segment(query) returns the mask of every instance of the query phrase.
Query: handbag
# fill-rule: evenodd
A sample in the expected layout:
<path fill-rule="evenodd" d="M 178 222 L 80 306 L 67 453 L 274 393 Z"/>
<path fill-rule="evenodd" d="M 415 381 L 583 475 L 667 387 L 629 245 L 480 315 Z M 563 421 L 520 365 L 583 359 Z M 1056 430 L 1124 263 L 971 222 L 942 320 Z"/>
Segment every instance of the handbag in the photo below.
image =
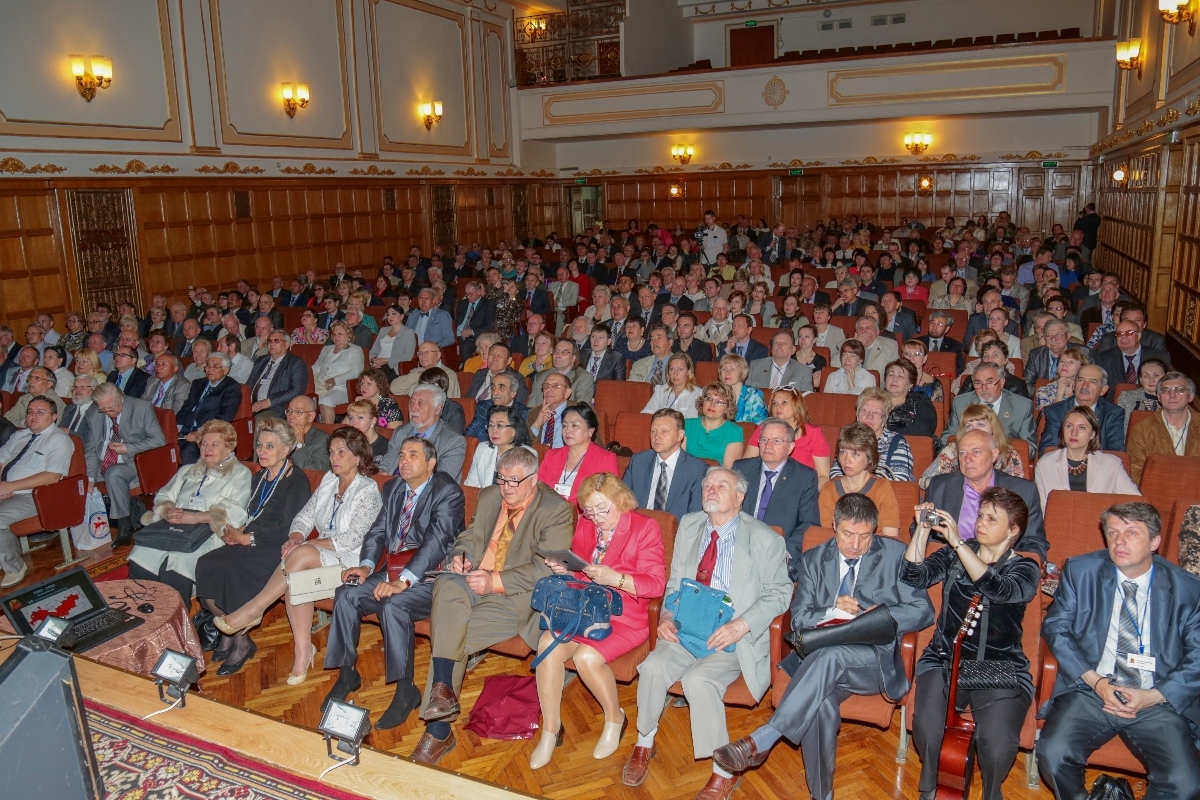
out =
<path fill-rule="evenodd" d="M 310 569 L 287 573 L 285 577 L 287 581 L 289 601 L 292 606 L 304 603 L 333 598 L 338 587 L 342 584 L 341 575 L 345 567 L 339 563 Z"/>
<path fill-rule="evenodd" d="M 532 738 L 539 725 L 540 707 L 535 676 L 492 675 L 485 678 L 483 688 L 473 706 L 466 728 L 482 738 L 502 740 L 523 740 Z"/>
<path fill-rule="evenodd" d="M 536 668 L 557 645 L 579 636 L 595 641 L 606 639 L 612 631 L 611 617 L 623 614 L 623 603 L 620 593 L 615 589 L 590 582 L 584 582 L 568 575 L 551 575 L 537 580 L 529 606 L 540 613 L 539 628 L 553 632 L 554 638 L 550 645 L 532 661 L 531 668 Z"/>
<path fill-rule="evenodd" d="M 896 640 L 897 625 L 887 606 L 882 604 L 845 622 L 800 629 L 784 636 L 795 648 L 797 656 L 802 659 L 816 650 L 829 646 L 850 645 L 880 646 L 892 643 Z"/>
<path fill-rule="evenodd" d="M 1022 686 L 1018 665 L 1011 661 L 989 660 L 985 659 L 988 634 L 990 600 L 982 596 L 979 626 L 980 632 L 975 659 L 960 661 L 959 666 L 958 687 L 960 691 L 1017 689 Z M 946 585 L 948 589 L 957 579 L 962 570 L 961 562 L 956 562 L 948 572 Z M 996 562 L 993 568 L 998 569 L 1010 556 L 1013 551 L 1009 551 Z M 948 664 L 945 668 L 948 681 Z M 943 606 L 943 616 L 947 612 Z"/>
<path fill-rule="evenodd" d="M 193 553 L 214 535 L 210 523 L 200 523 L 188 525 L 176 525 L 164 520 L 158 520 L 142 528 L 134 534 L 136 545 L 169 552 Z"/>
<path fill-rule="evenodd" d="M 683 578 L 679 590 L 668 595 L 664 600 L 663 609 L 671 614 L 681 645 L 697 658 L 702 658 L 716 652 L 707 646 L 708 639 L 717 628 L 733 619 L 734 613 L 732 602 L 726 594 L 688 578 Z M 725 652 L 734 652 L 736 643 L 723 648 Z"/>

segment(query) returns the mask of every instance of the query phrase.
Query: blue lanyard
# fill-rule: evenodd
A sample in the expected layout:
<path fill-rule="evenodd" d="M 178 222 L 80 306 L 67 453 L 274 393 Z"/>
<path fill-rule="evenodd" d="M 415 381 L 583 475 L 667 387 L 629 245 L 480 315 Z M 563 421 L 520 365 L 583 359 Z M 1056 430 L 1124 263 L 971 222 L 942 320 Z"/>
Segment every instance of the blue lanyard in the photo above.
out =
<path fill-rule="evenodd" d="M 341 496 L 335 494 L 333 510 L 327 526 L 327 529 L 332 532 L 334 528 L 336 517 L 344 501 Z"/>
<path fill-rule="evenodd" d="M 255 519 L 261 512 L 263 507 L 273 494 L 274 490 L 288 468 L 288 463 L 286 459 L 275 479 L 268 482 L 265 478 L 261 481 L 254 508 L 250 515 L 250 519 Z"/>
<path fill-rule="evenodd" d="M 1143 632 L 1146 628 L 1146 622 L 1150 606 L 1150 596 L 1153 578 L 1154 567 L 1152 565 L 1147 588 L 1147 595 L 1142 612 L 1140 625 L 1135 615 L 1136 607 L 1136 598 L 1134 611 L 1130 611 L 1128 604 L 1123 592 L 1121 600 L 1123 612 L 1128 616 L 1138 638 L 1139 648 L 1139 654 L 1145 654 L 1145 643 L 1143 637 Z M 1118 583 L 1123 579 L 1118 569 Z"/>

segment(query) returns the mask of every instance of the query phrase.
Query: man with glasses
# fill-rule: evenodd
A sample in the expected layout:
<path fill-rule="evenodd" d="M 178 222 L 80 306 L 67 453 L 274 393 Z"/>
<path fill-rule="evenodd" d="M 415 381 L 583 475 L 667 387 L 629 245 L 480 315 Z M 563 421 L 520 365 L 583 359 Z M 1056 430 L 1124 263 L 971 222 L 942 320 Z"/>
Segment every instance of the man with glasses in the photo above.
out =
<path fill-rule="evenodd" d="M 506 371 L 496 376 L 492 381 L 490 399 L 476 401 L 475 413 L 471 422 L 464 431 L 464 435 L 485 442 L 488 438 L 488 420 L 493 408 L 512 406 L 517 413 L 523 417 L 529 414 L 529 409 L 517 399 L 516 379 Z"/>
<path fill-rule="evenodd" d="M 771 338 L 770 357 L 756 360 L 750 363 L 747 383 L 754 388 L 765 390 L 772 390 L 789 385 L 802 392 L 813 392 L 813 373 L 810 365 L 801 364 L 793 358 L 797 349 L 794 336 L 790 329 L 778 332 Z"/>
<path fill-rule="evenodd" d="M 70 436 L 56 425 L 58 414 L 55 404 L 48 399 L 34 396 L 26 405 L 24 428 L 14 433 L 0 449 L 0 568 L 4 573 L 0 588 L 6 589 L 16 585 L 25 578 L 27 569 L 16 537 L 10 530 L 14 523 L 38 515 L 32 497 L 32 489 L 56 483 L 68 474 L 75 449 Z"/>
<path fill-rule="evenodd" d="M 511 367 L 511 354 L 508 344 L 499 341 L 484 345 L 486 336 L 479 336 L 480 353 L 487 368 L 475 371 L 466 393 L 467 397 L 475 399 L 477 404 L 490 401 L 494 392 L 495 379 L 503 375 L 508 376 L 511 380 L 510 386 L 516 394 L 517 399 L 523 402 L 528 398 L 528 392 L 523 376 Z"/>
<path fill-rule="evenodd" d="M 552 369 L 543 371 L 535 377 L 529 401 L 533 406 L 543 402 L 543 385 L 548 376 L 557 373 L 567 377 L 571 384 L 573 397 L 576 402 L 592 403 L 594 397 L 595 387 L 591 374 L 585 369 L 579 366 L 579 346 L 571 339 L 562 338 L 558 340 L 552 352 Z"/>
<path fill-rule="evenodd" d="M 251 390 L 252 410 L 257 420 L 269 417 L 283 418 L 285 408 L 292 399 L 305 393 L 308 386 L 310 370 L 303 360 L 290 352 L 291 338 L 284 330 L 273 330 L 267 337 L 267 353 L 256 360 L 245 383 Z"/>
<path fill-rule="evenodd" d="M 459 694 L 468 656 L 514 636 L 520 636 L 532 651 L 540 640 L 539 614 L 529 606 L 535 583 L 552 572 L 539 552 L 569 549 L 574 529 L 573 507 L 537 480 L 538 456 L 526 448 L 514 448 L 504 453 L 497 462 L 497 485 L 480 490 L 475 518 L 452 546 L 446 568 L 455 574 L 438 575 L 433 588 L 431 623 L 431 659 L 421 715 L 427 726 L 411 757 L 419 763 L 434 765 L 457 745 L 449 723 L 460 715 Z"/>
<path fill-rule="evenodd" d="M 1074 396 L 1051 404 L 1042 409 L 1044 425 L 1039 445 L 1040 452 L 1058 445 L 1060 427 L 1068 412 L 1078 406 L 1089 406 L 1097 415 L 1100 425 L 1099 436 L 1100 450 L 1125 451 L 1126 443 L 1124 424 L 1124 410 L 1103 398 L 1109 388 L 1107 374 L 1102 367 L 1092 364 L 1081 367 L 1074 380 Z"/>
<path fill-rule="evenodd" d="M 1157 359 L 1171 367 L 1170 354 L 1164 350 L 1155 349 L 1142 344 L 1142 327 L 1132 320 L 1126 319 L 1123 313 L 1121 322 L 1117 325 L 1114 334 L 1116 347 L 1096 353 L 1093 363 L 1106 371 L 1109 390 L 1107 399 L 1115 402 L 1116 388 L 1118 383 L 1138 384 L 1138 377 L 1141 364 L 1148 359 Z"/>
<path fill-rule="evenodd" d="M 383 634 L 386 681 L 397 684 L 391 703 L 374 727 L 387 730 L 401 725 L 421 702 L 421 693 L 414 684 L 414 622 L 430 617 L 435 581 L 424 577 L 426 572 L 442 567 L 458 534 L 463 530 L 465 499 L 462 488 L 446 473 L 437 471 L 437 455 L 431 442 L 413 437 L 403 441 L 399 451 L 399 478 L 388 481 L 382 491 L 382 507 L 362 543 L 359 566 L 342 571 L 342 582 L 354 581 L 337 589 L 324 667 L 340 669 L 339 676 L 322 705 L 323 711 L 330 700 L 343 701 L 363 684 L 356 666 L 362 616 L 376 614 Z"/>
<path fill-rule="evenodd" d="M 1200 456 L 1200 427 L 1189 407 L 1195 397 L 1195 383 L 1191 378 L 1180 372 L 1169 372 L 1160 379 L 1157 392 L 1161 407 L 1160 412 L 1142 420 L 1130 430 L 1129 440 L 1130 472 L 1135 482 L 1140 482 L 1146 459 L 1152 454 Z"/>
<path fill-rule="evenodd" d="M 1130 321 L 1136 324 L 1141 332 L 1141 343 L 1143 347 L 1159 350 L 1166 350 L 1165 337 L 1160 333 L 1147 328 L 1146 308 L 1139 303 L 1129 303 L 1120 314 L 1120 321 Z M 1094 349 L 1094 353 L 1098 354 L 1116 347 L 1115 331 L 1110 331 L 1101 337 Z M 1049 310 L 1050 304 L 1048 300 L 1047 305 Z M 1078 338 L 1082 341 L 1082 335 Z"/>
<path fill-rule="evenodd" d="M 529 410 L 527 420 L 535 440 L 552 448 L 562 447 L 562 416 L 571 400 L 573 390 L 567 377 L 558 373 L 551 373 L 542 384 L 543 402 Z"/>
<path fill-rule="evenodd" d="M 15 360 L 16 364 L 15 368 L 10 368 L 5 377 L 3 387 L 4 391 L 16 393 L 30 391 L 28 380 L 32 370 L 40 363 L 40 355 L 36 347 L 24 346 L 19 349 Z M 107 350 L 101 352 L 107 355 Z"/>
<path fill-rule="evenodd" d="M 1004 389 L 1005 377 L 997 367 L 986 362 L 979 365 L 973 375 L 972 391 L 960 393 L 952 402 L 950 416 L 943 433 L 942 441 L 943 447 L 957 433 L 960 418 L 967 407 L 974 404 L 986 405 L 994 411 L 1000 419 L 1005 433 L 1009 440 L 1022 439 L 1029 443 L 1031 457 L 1037 452 L 1032 401 Z"/>
<path fill-rule="evenodd" d="M 165 444 L 165 437 L 149 401 L 126 396 L 112 383 L 105 383 L 95 390 L 92 397 L 99 414 L 88 428 L 83 447 L 89 483 L 93 485 L 103 481 L 108 495 L 110 524 L 118 532 L 112 544 L 119 546 L 131 543 L 135 525 L 130 513 L 130 487 L 139 485 L 134 461 L 135 455 Z"/>
<path fill-rule="evenodd" d="M 205 363 L 203 377 L 193 381 L 189 395 L 177 417 L 181 463 L 185 465 L 194 463 L 199 460 L 199 438 L 197 431 L 204 423 L 216 419 L 232 422 L 241 404 L 241 385 L 228 376 L 229 358 L 223 354 L 217 353 L 209 356 Z"/>
<path fill-rule="evenodd" d="M 139 368 L 139 356 L 136 349 L 123 343 L 116 348 L 113 357 L 114 370 L 107 375 L 107 381 L 120 389 L 125 396 L 140 399 L 149 399 L 154 397 L 161 385 L 158 379 Z"/>
<path fill-rule="evenodd" d="M 26 392 L 4 416 L 17 427 L 25 427 L 26 413 L 29 402 L 36 397 L 42 397 L 55 404 L 56 414 L 61 416 L 65 408 L 65 404 L 55 391 L 56 382 L 55 377 L 51 371 L 45 367 L 35 366 L 30 369 L 26 381 Z"/>
<path fill-rule="evenodd" d="M 301 395 L 292 399 L 288 404 L 286 412 L 286 419 L 293 432 L 296 444 L 291 456 L 293 462 L 298 468 L 322 472 L 328 471 L 330 467 L 328 450 L 329 444 L 329 435 L 313 426 L 317 416 L 317 404 L 311 397 Z"/>
<path fill-rule="evenodd" d="M 420 381 L 420 375 L 423 371 L 436 368 L 444 373 L 447 379 L 447 398 L 457 398 L 461 396 L 461 389 L 456 373 L 445 366 L 441 360 L 441 349 L 435 341 L 425 341 L 418 345 L 416 355 L 418 364 L 406 374 L 400 376 L 391 382 L 391 394 L 410 396 Z"/>
<path fill-rule="evenodd" d="M 76 435 L 86 442 L 88 437 L 88 428 L 95 424 L 95 419 L 99 413 L 92 398 L 96 386 L 94 375 L 81 375 L 76 377 L 72 388 L 73 404 L 65 408 L 64 412 L 58 419 L 59 426 Z"/>
<path fill-rule="evenodd" d="M 180 363 L 178 359 L 169 353 L 164 353 L 155 360 L 155 374 L 161 385 L 153 395 L 147 398 L 157 408 L 168 409 L 177 414 L 181 411 L 191 391 L 191 384 L 184 376 L 180 375 Z"/>
<path fill-rule="evenodd" d="M 397 429 L 393 435 L 387 452 L 379 464 L 380 472 L 393 475 L 398 474 L 400 444 L 406 439 L 413 436 L 432 442 L 437 455 L 437 469 L 450 475 L 456 482 L 461 480 L 466 451 L 465 438 L 439 419 L 447 400 L 444 390 L 434 384 L 422 383 L 414 391 L 409 402 L 409 421 Z"/>

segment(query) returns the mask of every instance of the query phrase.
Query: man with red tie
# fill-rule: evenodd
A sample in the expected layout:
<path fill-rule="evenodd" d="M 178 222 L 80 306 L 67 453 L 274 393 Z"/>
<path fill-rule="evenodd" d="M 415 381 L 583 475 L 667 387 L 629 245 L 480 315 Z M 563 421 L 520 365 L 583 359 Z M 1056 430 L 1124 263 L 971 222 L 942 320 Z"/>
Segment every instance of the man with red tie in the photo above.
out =
<path fill-rule="evenodd" d="M 677 591 L 685 577 L 725 593 L 733 609 L 732 620 L 715 629 L 707 641 L 708 654 L 699 657 L 681 643 L 674 620 L 664 611 L 657 632 L 658 644 L 639 668 L 637 728 L 638 740 L 622 775 L 623 784 L 636 787 L 645 781 L 655 750 L 655 739 L 669 688 L 680 680 L 689 704 L 694 758 L 709 758 L 717 748 L 729 742 L 723 699 L 725 689 L 741 675 L 757 700 L 770 688 L 769 628 L 772 620 L 786 609 L 793 589 L 788 577 L 784 539 L 754 517 L 741 511 L 748 486 L 745 479 L 733 471 L 712 467 L 702 483 L 703 511 L 686 515 L 680 522 L 667 594 Z M 714 763 L 713 774 L 697 800 L 724 800 L 732 793 L 738 779 Z"/>

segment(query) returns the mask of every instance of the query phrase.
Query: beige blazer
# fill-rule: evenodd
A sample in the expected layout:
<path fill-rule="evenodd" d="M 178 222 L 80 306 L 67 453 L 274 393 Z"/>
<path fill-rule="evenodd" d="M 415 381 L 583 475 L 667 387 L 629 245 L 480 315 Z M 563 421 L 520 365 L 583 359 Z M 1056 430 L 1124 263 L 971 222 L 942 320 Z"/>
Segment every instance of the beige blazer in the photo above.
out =
<path fill-rule="evenodd" d="M 1140 490 L 1127 473 L 1120 457 L 1098 450 L 1087 457 L 1087 492 L 1094 493 L 1141 495 Z M 1044 515 L 1049 493 L 1054 490 L 1070 490 L 1066 449 L 1058 449 L 1039 457 L 1035 471 L 1035 479 Z"/>

